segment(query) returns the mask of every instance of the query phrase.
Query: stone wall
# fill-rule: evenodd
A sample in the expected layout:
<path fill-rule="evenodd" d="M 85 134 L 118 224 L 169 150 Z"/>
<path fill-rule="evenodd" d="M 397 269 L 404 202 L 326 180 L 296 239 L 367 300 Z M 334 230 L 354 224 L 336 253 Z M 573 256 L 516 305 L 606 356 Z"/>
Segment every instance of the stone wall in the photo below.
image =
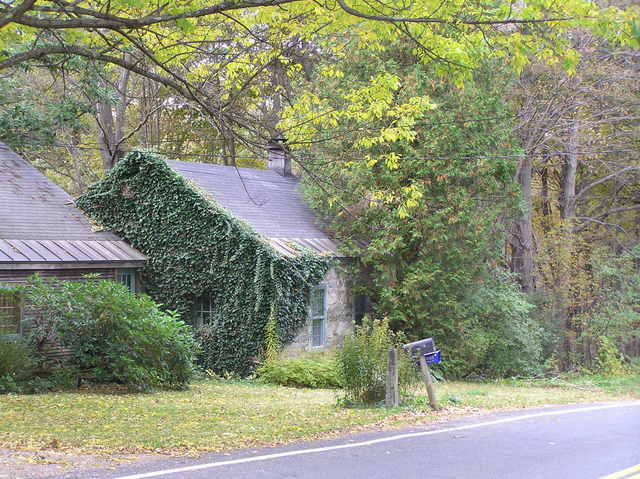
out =
<path fill-rule="evenodd" d="M 318 352 L 330 350 L 342 344 L 342 340 L 345 335 L 353 330 L 353 297 L 350 286 L 351 282 L 346 273 L 339 266 L 329 270 L 321 284 L 326 287 L 326 301 L 325 344 L 320 347 L 313 347 L 311 343 L 312 326 L 309 319 L 299 332 L 293 341 L 283 349 L 283 356 L 294 356 L 306 352 Z"/>

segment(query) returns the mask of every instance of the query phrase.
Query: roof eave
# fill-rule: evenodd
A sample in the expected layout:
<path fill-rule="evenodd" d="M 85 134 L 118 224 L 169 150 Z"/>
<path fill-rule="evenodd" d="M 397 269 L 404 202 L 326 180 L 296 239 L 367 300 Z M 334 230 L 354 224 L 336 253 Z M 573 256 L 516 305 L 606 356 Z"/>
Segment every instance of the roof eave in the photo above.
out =
<path fill-rule="evenodd" d="M 99 269 L 140 268 L 144 266 L 146 260 L 125 260 L 121 261 L 87 261 L 65 262 L 26 262 L 14 261 L 12 262 L 0 261 L 0 270 L 44 270 L 67 269 Z"/>

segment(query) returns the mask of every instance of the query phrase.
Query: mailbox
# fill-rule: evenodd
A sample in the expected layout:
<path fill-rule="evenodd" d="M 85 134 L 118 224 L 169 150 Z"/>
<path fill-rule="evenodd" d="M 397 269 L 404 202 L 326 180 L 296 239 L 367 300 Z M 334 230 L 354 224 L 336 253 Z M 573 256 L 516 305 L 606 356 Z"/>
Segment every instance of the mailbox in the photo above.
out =
<path fill-rule="evenodd" d="M 435 410 L 439 410 L 440 408 L 436 396 L 432 378 L 428 363 L 440 363 L 440 351 L 435 349 L 435 346 L 433 338 L 428 338 L 410 343 L 404 345 L 403 348 L 409 352 L 413 358 L 419 362 L 420 368 L 423 374 L 431 407 Z"/>
<path fill-rule="evenodd" d="M 402 347 L 409 352 L 417 361 L 421 354 L 425 359 L 427 363 L 434 364 L 439 364 L 441 361 L 441 355 L 440 350 L 436 350 L 433 338 L 427 338 L 425 339 L 406 344 Z"/>
<path fill-rule="evenodd" d="M 403 347 L 404 349 L 409 351 L 414 357 L 418 357 L 420 355 L 424 355 L 433 353 L 436 351 L 434 343 L 433 338 L 427 338 L 425 339 L 406 344 Z"/>
<path fill-rule="evenodd" d="M 427 363 L 432 364 L 440 364 L 441 362 L 441 354 L 440 350 L 437 350 L 432 353 L 428 353 L 424 355 L 425 358 Z"/>

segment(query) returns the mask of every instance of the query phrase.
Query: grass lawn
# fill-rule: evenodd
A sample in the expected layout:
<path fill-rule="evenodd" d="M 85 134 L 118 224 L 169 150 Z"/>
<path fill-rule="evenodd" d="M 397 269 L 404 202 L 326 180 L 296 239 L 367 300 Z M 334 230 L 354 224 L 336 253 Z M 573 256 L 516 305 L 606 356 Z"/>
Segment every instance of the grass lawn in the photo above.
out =
<path fill-rule="evenodd" d="M 426 401 L 418 400 L 406 407 L 392 410 L 381 408 L 342 408 L 335 405 L 338 392 L 330 390 L 295 389 L 244 382 L 210 381 L 196 382 L 189 391 L 140 394 L 125 394 L 112 389 L 95 389 L 37 395 L 0 395 L 0 447 L 23 449 L 42 448 L 73 450 L 77 452 L 134 453 L 148 452 L 179 453 L 214 451 L 282 443 L 325 436 L 334 432 L 364 428 L 433 422 L 489 409 L 514 408 L 593 401 L 640 398 L 640 378 L 629 379 L 599 378 L 561 381 L 474 383 L 449 382 L 437 384 L 438 393 L 445 410 L 437 413 L 430 412 Z"/>

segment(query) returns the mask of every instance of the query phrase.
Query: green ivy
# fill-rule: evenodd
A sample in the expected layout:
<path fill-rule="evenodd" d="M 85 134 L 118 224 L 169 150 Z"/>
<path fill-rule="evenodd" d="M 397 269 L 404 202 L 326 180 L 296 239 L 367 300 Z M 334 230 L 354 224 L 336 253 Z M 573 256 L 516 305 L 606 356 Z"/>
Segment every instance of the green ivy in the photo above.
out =
<path fill-rule="evenodd" d="M 307 299 L 309 288 L 321 281 L 331 264 L 331 260 L 302 250 L 297 257 L 286 257 L 277 252 L 247 225 L 234 217 L 209 196 L 169 168 L 161 158 L 148 152 L 134 151 L 123 160 L 103 179 L 91 187 L 75 203 L 99 224 L 116 232 L 150 258 L 141 274 L 145 291 L 165 308 L 177 310 L 187 318 L 191 318 L 195 300 L 205 293 L 212 295 L 216 310 L 213 324 L 206 333 L 205 350 L 201 356 L 202 366 L 217 372 L 230 372 L 246 376 L 253 370 L 256 358 L 263 352 L 266 326 L 272 307 L 275 313 L 280 344 L 290 342 L 307 317 Z"/>

